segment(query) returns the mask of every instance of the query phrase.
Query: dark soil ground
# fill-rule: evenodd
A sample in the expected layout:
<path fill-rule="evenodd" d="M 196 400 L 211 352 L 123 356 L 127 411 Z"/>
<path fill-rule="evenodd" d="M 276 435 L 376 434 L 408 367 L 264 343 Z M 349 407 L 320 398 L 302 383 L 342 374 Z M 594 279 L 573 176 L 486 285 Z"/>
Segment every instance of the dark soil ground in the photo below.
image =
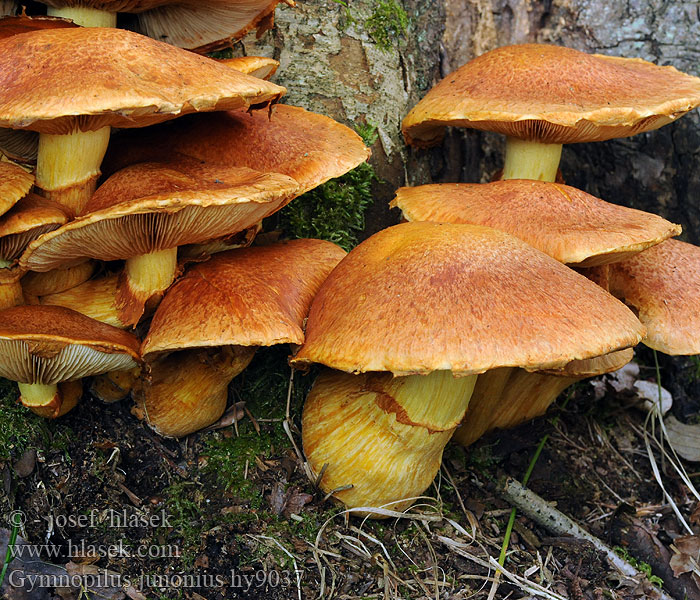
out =
<path fill-rule="evenodd" d="M 502 576 L 500 586 L 492 590 L 495 572 L 487 561 L 499 554 L 511 507 L 498 494 L 503 475 L 521 479 L 542 436 L 549 434 L 528 487 L 639 566 L 664 580 L 673 597 L 679 598 L 679 581 L 669 571 L 670 545 L 682 531 L 653 476 L 643 442 L 644 413 L 613 394 L 595 401 L 592 385 L 584 382 L 565 393 L 548 415 L 511 431 L 491 434 L 468 450 L 448 446 L 442 472 L 425 498 L 403 518 L 372 522 L 348 517 L 307 480 L 302 462 L 283 427 L 289 375 L 284 348 L 262 351 L 231 389 L 231 402 L 244 401 L 248 412 L 237 424 L 177 441 L 159 438 L 130 414 L 130 400 L 108 405 L 87 398 L 75 411 L 55 422 L 43 422 L 15 404 L 12 385 L 0 388 L 0 471 L 5 493 L 0 500 L 0 526 L 9 528 L 12 511 L 22 511 L 21 537 L 40 551 L 42 563 L 67 564 L 69 573 L 114 573 L 110 585 L 89 582 L 90 597 L 167 599 L 274 598 L 488 598 L 534 597 L 522 583 L 515 585 Z M 589 544 L 548 532 L 525 517 L 517 517 L 505 569 L 542 587 L 541 598 L 653 598 L 655 586 L 646 578 L 624 579 Z M 662 381 L 678 395 L 675 410 L 691 421 L 698 415 L 695 363 L 662 362 Z M 665 486 L 687 518 L 693 519 L 696 507 L 689 492 L 669 469 L 664 474 Z M 290 417 L 298 425 L 301 405 L 312 375 L 295 375 Z M 79 598 L 79 589 L 43 589 L 10 598 Z M 691 580 L 684 582 L 688 599 L 699 595 Z M 643 367 L 642 374 L 653 378 L 654 370 Z M 297 445 L 301 444 L 298 431 L 291 431 Z"/>

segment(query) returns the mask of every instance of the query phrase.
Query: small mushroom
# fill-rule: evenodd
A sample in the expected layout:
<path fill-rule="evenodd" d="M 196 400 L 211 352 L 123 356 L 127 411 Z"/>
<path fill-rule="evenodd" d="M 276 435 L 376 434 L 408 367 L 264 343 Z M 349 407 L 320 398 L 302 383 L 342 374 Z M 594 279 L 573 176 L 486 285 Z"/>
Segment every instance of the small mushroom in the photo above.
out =
<path fill-rule="evenodd" d="M 223 59 L 217 59 L 218 62 L 241 72 L 261 79 L 268 80 L 275 74 L 279 65 L 279 61 L 268 57 L 248 56 Z"/>
<path fill-rule="evenodd" d="M 23 303 L 23 294 L 20 279 L 24 273 L 23 269 L 17 266 L 17 260 L 28 244 L 38 237 L 43 233 L 54 230 L 66 222 L 68 218 L 57 203 L 39 197 L 31 193 L 18 201 L 6 214 L 0 216 L 0 309 Z"/>
<path fill-rule="evenodd" d="M 34 176 L 16 164 L 0 161 L 0 215 L 2 215 L 12 208 L 19 200 L 27 195 L 31 189 L 34 183 Z"/>
<path fill-rule="evenodd" d="M 33 298 L 57 294 L 73 289 L 88 281 L 94 273 L 97 267 L 97 262 L 89 260 L 75 266 L 64 269 L 58 269 L 42 273 L 30 271 L 23 276 L 21 282 L 24 295 Z"/>
<path fill-rule="evenodd" d="M 259 111 L 251 113 L 244 110 L 197 115 L 145 130 L 124 132 L 115 138 L 104 161 L 104 170 L 108 175 L 133 163 L 156 161 L 167 162 L 184 155 L 213 166 L 246 167 L 259 171 L 280 173 L 293 178 L 300 184 L 299 194 L 304 193 L 335 177 L 339 177 L 368 159 L 371 153 L 354 131 L 328 117 L 293 106 L 276 104 L 270 113 Z"/>
<path fill-rule="evenodd" d="M 676 240 L 668 240 L 633 257 L 610 266 L 610 292 L 634 309 L 648 332 L 642 343 L 652 348 L 670 355 L 700 355 L 700 248 L 691 244 Z"/>
<path fill-rule="evenodd" d="M 61 203 L 73 215 L 79 214 L 94 190 L 112 127 L 130 128 L 151 125 L 194 112 L 243 108 L 277 101 L 284 92 L 284 88 L 243 74 L 214 61 L 128 31 L 116 29 L 79 27 L 34 31 L 0 39 L 0 127 L 40 132 L 35 183 L 45 194 Z"/>
<path fill-rule="evenodd" d="M 136 14 L 136 27 L 138 31 L 153 38 L 173 45 L 203 53 L 231 46 L 232 42 L 239 39 L 252 29 L 256 29 L 259 35 L 273 26 L 275 7 L 282 1 L 294 7 L 294 0 L 81 0 L 38 0 L 49 6 L 47 14 L 70 19 L 84 27 L 116 27 L 117 12 Z"/>
<path fill-rule="evenodd" d="M 281 208 L 297 194 L 298 186 L 294 179 L 275 173 L 261 173 L 243 168 L 214 167 L 184 158 L 171 164 L 147 163 L 131 166 L 113 175 L 98 189 L 88 203 L 85 214 L 58 230 L 41 237 L 31 244 L 19 262 L 24 268 L 41 271 L 70 266 L 88 258 L 107 260 L 126 260 L 126 265 L 118 281 L 116 303 L 120 321 L 125 325 L 136 325 L 146 308 L 155 308 L 163 293 L 174 280 L 177 269 L 177 249 L 179 245 L 200 243 L 221 236 L 236 233 L 252 226 Z"/>
<path fill-rule="evenodd" d="M 514 237 L 487 227 L 457 224 L 405 223 L 379 232 L 360 244 L 335 268 L 315 297 L 306 326 L 306 340 L 291 362 L 296 368 L 317 362 L 342 372 L 321 376 L 307 399 L 301 423 L 305 455 L 322 488 L 350 507 L 374 507 L 405 508 L 426 489 L 437 472 L 444 447 L 466 411 L 477 374 L 503 366 L 518 366 L 531 370 L 564 368 L 567 363 L 634 346 L 643 337 L 643 327 L 626 307 L 590 281 Z"/>
<path fill-rule="evenodd" d="M 93 320 L 77 312 L 59 307 L 17 306 L 0 311 L 0 376 L 18 382 L 21 402 L 42 416 L 53 417 L 59 416 L 80 394 L 76 389 L 76 385 L 61 388 L 58 384 L 74 381 L 87 376 L 114 370 L 123 370 L 135 367 L 140 363 L 139 342 L 133 335 Z"/>
<path fill-rule="evenodd" d="M 219 253 L 206 262 L 195 265 L 170 289 L 155 313 L 147 336 L 141 349 L 150 369 L 150 376 L 142 377 L 134 392 L 138 414 L 146 417 L 151 427 L 163 436 L 181 437 L 205 427 L 219 419 L 226 409 L 228 383 L 248 365 L 258 347 L 285 343 L 298 345 L 304 341 L 303 324 L 313 297 L 329 273 L 346 253 L 337 245 L 322 240 L 303 239 Z"/>
<path fill-rule="evenodd" d="M 390 206 L 400 208 L 404 218 L 410 221 L 424 221 L 483 225 L 508 232 L 559 261 L 572 266 L 588 268 L 622 260 L 681 232 L 681 227 L 652 214 L 606 202 L 573 187 L 555 183 L 517 179 L 481 184 L 438 184 L 400 188 Z"/>
<path fill-rule="evenodd" d="M 599 141 L 630 136 L 662 127 L 700 105 L 700 79 L 680 72 L 670 66 L 661 67 L 637 58 L 625 58 L 584 53 L 570 48 L 539 44 L 522 44 L 498 48 L 477 57 L 443 79 L 412 109 L 402 123 L 406 142 L 423 148 L 439 142 L 446 126 L 457 126 L 497 132 L 507 136 L 503 179 L 536 179 L 555 182 L 562 144 Z"/>

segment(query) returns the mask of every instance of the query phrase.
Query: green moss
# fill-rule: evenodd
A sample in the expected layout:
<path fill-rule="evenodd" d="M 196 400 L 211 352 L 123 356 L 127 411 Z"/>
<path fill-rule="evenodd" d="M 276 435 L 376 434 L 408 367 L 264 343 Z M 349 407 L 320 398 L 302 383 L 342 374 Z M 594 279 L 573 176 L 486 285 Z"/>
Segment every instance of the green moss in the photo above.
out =
<path fill-rule="evenodd" d="M 387 51 L 398 44 L 402 36 L 404 36 L 408 28 L 409 20 L 407 13 L 397 0 L 380 0 L 377 4 L 371 16 L 366 22 L 366 27 L 368 32 L 379 48 L 385 51 Z"/>
<path fill-rule="evenodd" d="M 18 403 L 18 392 L 16 384 L 0 378 L 0 461 L 5 461 L 12 457 L 17 458 L 26 450 L 30 448 L 37 448 L 46 451 L 66 451 L 72 434 L 71 430 L 57 421 L 49 421 L 36 415 Z"/>
<path fill-rule="evenodd" d="M 358 236 L 365 226 L 365 211 L 372 202 L 372 184 L 379 179 L 370 163 L 364 163 L 340 177 L 329 181 L 299 197 L 284 208 L 279 214 L 280 225 L 288 236 L 294 238 L 314 238 L 327 240 L 335 243 L 348 251 L 358 244 Z M 368 124 L 358 125 L 358 132 L 367 145 L 371 145 L 377 138 L 376 127 Z"/>
<path fill-rule="evenodd" d="M 208 57 L 216 59 L 226 59 L 233 58 L 234 56 L 233 48 L 228 48 L 218 51 L 214 51 L 207 54 Z"/>
<path fill-rule="evenodd" d="M 646 562 L 638 560 L 628 552 L 628 550 L 620 546 L 615 546 L 613 549 L 616 554 L 625 560 L 636 569 L 643 573 L 650 582 L 660 588 L 663 588 L 663 579 L 657 576 L 652 574 L 651 566 Z"/>
<path fill-rule="evenodd" d="M 194 484 L 188 481 L 174 482 L 165 490 L 164 494 L 167 499 L 168 522 L 173 526 L 173 531 L 181 540 L 179 547 L 181 554 L 180 558 L 185 566 L 190 567 L 193 563 L 198 553 L 201 542 L 201 534 L 205 529 L 202 519 L 202 509 L 197 503 L 191 489 Z"/>

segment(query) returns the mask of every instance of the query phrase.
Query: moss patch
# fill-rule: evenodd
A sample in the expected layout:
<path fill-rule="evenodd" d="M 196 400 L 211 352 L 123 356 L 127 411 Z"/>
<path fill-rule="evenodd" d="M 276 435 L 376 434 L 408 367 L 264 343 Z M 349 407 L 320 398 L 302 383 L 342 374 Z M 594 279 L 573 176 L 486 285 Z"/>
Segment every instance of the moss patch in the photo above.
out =
<path fill-rule="evenodd" d="M 15 383 L 0 378 L 0 462 L 18 458 L 26 449 L 35 448 L 47 451 L 62 451 L 66 449 L 71 433 L 70 429 L 61 425 L 60 421 L 56 422 L 50 421 L 37 416 L 29 410 L 18 403 L 18 391 Z"/>
<path fill-rule="evenodd" d="M 383 50 L 387 51 L 398 45 L 405 34 L 409 24 L 409 19 L 405 10 L 397 0 L 380 0 L 377 4 L 371 16 L 366 22 L 367 31 L 377 45 Z"/>
<path fill-rule="evenodd" d="M 327 240 L 337 244 L 348 252 L 358 243 L 359 235 L 365 228 L 365 212 L 373 200 L 371 185 L 379 180 L 372 166 L 368 163 L 364 163 L 340 177 L 329 181 L 299 197 L 284 208 L 279 214 L 279 222 L 286 235 L 292 238 L 314 238 Z M 371 145 L 377 138 L 376 128 L 368 123 L 357 126 L 357 131 L 367 145 Z"/>

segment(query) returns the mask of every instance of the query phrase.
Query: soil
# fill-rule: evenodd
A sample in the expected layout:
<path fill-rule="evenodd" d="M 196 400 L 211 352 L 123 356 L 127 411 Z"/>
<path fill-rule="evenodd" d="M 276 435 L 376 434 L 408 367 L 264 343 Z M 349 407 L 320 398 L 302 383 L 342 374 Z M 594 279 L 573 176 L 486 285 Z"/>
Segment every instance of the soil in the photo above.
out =
<path fill-rule="evenodd" d="M 500 481 L 506 474 L 521 480 L 543 435 L 549 436 L 531 474 L 529 488 L 595 535 L 633 560 L 657 543 L 666 550 L 666 563 L 653 564 L 654 573 L 668 580 L 669 546 L 683 533 L 653 476 L 643 440 L 645 414 L 611 391 L 599 400 L 587 381 L 570 388 L 546 416 L 509 431 L 492 433 L 467 450 L 454 445 L 447 448 L 442 472 L 424 499 L 402 518 L 370 522 L 348 517 L 308 481 L 301 459 L 283 428 L 289 374 L 283 349 L 261 350 L 250 371 L 232 386 L 231 402 L 245 401 L 248 414 L 239 422 L 214 432 L 198 433 L 179 441 L 160 438 L 130 414 L 130 400 L 107 405 L 90 398 L 65 417 L 51 424 L 44 438 L 17 445 L 1 467 L 8 493 L 0 502 L 2 525 L 9 522 L 11 510 L 23 511 L 24 524 L 19 533 L 28 544 L 41 545 L 41 561 L 79 569 L 105 569 L 119 575 L 116 586 L 90 586 L 95 597 L 218 599 L 229 598 L 488 598 L 495 573 L 487 561 L 499 554 L 511 507 L 499 495 Z M 624 579 L 588 543 L 552 534 L 523 516 L 517 516 L 505 568 L 563 598 L 653 598 L 655 588 L 646 578 Z M 685 417 L 697 415 L 695 370 L 677 361 L 662 362 L 662 379 L 688 377 L 682 408 Z M 666 468 L 663 482 L 687 519 L 693 516 L 697 505 L 674 473 Z M 302 400 L 313 376 L 296 375 L 291 402 L 291 422 L 298 425 Z M 493 598 L 532 598 L 526 587 L 502 578 Z M 22 597 L 79 598 L 78 590 L 48 590 L 49 595 Z M 628 534 L 634 526 L 647 533 L 641 543 Z M 666 584 L 676 598 L 680 579 Z M 689 598 L 697 597 L 697 588 L 686 580 Z M 292 438 L 299 447 L 300 435 L 292 426 Z"/>

